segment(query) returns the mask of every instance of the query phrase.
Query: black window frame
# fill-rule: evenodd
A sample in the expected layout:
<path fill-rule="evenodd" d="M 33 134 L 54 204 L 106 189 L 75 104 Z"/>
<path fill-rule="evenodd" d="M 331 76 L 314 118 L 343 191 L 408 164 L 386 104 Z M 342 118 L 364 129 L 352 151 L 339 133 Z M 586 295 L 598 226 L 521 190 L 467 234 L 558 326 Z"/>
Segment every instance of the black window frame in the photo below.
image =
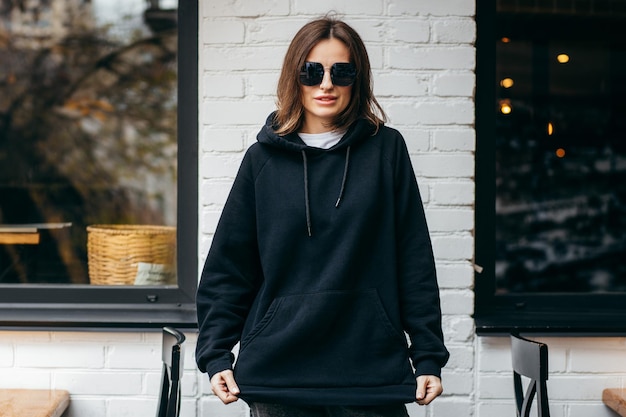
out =
<path fill-rule="evenodd" d="M 186 328 L 196 327 L 195 295 L 198 277 L 198 37 L 198 0 L 179 0 L 177 12 L 178 24 L 178 117 L 177 122 L 178 142 L 177 237 L 177 264 L 178 286 L 97 286 L 33 284 L 0 284 L 0 328 L 156 328 L 169 325 Z"/>
<path fill-rule="evenodd" d="M 477 335 L 503 335 L 515 331 L 543 334 L 564 334 L 594 336 L 623 335 L 626 331 L 626 293 L 583 293 L 496 294 L 495 281 L 495 193 L 495 96 L 495 75 L 496 61 L 495 46 L 496 24 L 496 0 L 476 2 L 477 41 L 476 46 L 476 134 L 477 138 L 475 164 L 476 199 L 475 210 L 475 303 L 474 316 Z"/>

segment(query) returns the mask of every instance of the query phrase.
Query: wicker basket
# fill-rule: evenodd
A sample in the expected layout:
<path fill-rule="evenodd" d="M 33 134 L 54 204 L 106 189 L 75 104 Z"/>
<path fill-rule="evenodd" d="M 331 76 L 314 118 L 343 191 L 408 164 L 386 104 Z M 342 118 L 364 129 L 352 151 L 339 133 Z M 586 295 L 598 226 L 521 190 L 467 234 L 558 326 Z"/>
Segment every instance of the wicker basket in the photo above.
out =
<path fill-rule="evenodd" d="M 173 270 L 175 265 L 176 243 L 176 227 L 144 225 L 92 225 L 87 227 L 88 270 L 91 284 L 96 285 L 133 285 L 137 276 L 139 263 L 156 264 Z"/>

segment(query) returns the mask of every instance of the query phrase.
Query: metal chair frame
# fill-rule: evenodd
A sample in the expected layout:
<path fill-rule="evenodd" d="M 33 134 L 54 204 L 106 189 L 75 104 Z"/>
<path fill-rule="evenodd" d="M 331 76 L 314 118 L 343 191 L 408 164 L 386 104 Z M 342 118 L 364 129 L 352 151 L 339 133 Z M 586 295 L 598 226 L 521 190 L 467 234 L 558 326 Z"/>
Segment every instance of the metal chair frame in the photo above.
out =
<path fill-rule="evenodd" d="M 529 417 L 534 399 L 536 397 L 538 417 L 550 417 L 548 402 L 547 388 L 548 372 L 548 345 L 521 337 L 519 334 L 513 333 L 510 336 L 514 386 L 517 415 L 519 417 Z M 522 381 L 522 375 L 530 380 L 526 389 L 524 392 Z"/>
<path fill-rule="evenodd" d="M 163 362 L 160 394 L 156 417 L 178 417 L 180 413 L 180 405 L 181 389 L 180 380 L 182 379 L 184 366 L 183 360 L 185 335 L 176 329 L 169 327 L 164 327 L 162 335 L 162 362 Z"/>

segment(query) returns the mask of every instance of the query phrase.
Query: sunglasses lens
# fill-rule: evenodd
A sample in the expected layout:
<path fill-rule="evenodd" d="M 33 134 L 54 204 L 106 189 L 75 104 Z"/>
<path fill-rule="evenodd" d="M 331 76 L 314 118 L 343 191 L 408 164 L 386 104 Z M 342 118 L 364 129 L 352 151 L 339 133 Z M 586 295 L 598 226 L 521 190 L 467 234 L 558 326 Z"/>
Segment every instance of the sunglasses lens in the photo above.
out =
<path fill-rule="evenodd" d="M 308 86 L 314 86 L 322 83 L 324 73 L 324 69 L 321 63 L 311 62 L 305 62 L 301 70 L 300 75 L 300 81 L 303 85 Z"/>
<path fill-rule="evenodd" d="M 331 76 L 333 84 L 339 86 L 349 86 L 353 84 L 355 80 L 356 76 L 356 69 L 353 63 L 334 63 L 331 69 Z"/>
<path fill-rule="evenodd" d="M 356 76 L 356 67 L 351 63 L 334 63 L 331 68 L 331 80 L 334 85 L 341 86 L 349 86 L 354 83 Z M 322 64 L 317 62 L 305 62 L 300 72 L 300 83 L 306 86 L 315 86 L 321 84 L 324 76 L 324 68 Z"/>

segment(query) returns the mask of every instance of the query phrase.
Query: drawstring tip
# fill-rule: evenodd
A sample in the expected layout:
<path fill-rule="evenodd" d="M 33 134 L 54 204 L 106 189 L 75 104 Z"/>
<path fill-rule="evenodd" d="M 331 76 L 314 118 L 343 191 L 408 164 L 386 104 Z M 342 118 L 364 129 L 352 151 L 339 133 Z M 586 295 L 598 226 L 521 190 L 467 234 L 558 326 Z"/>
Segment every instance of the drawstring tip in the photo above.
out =
<path fill-rule="evenodd" d="M 338 208 L 340 204 L 341 200 L 341 197 L 339 197 L 336 202 L 335 207 L 336 208 Z"/>
<path fill-rule="evenodd" d="M 307 227 L 308 236 L 310 237 L 312 236 L 311 229 L 310 227 Z"/>

